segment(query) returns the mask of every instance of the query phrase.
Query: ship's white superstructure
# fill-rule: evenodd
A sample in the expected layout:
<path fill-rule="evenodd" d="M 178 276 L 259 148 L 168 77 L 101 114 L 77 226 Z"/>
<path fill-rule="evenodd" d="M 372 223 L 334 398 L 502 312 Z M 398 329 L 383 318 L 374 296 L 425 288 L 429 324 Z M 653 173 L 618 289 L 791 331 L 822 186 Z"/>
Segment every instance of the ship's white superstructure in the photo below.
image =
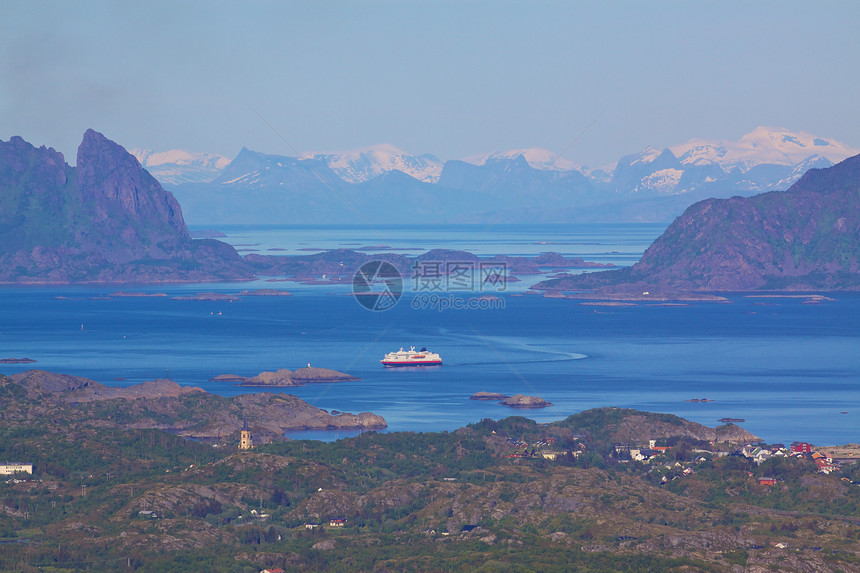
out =
<path fill-rule="evenodd" d="M 426 347 L 417 352 L 413 345 L 407 352 L 401 347 L 399 351 L 387 353 L 381 361 L 382 364 L 387 367 L 414 366 L 423 366 L 442 365 L 442 360 L 439 354 L 427 351 Z"/>

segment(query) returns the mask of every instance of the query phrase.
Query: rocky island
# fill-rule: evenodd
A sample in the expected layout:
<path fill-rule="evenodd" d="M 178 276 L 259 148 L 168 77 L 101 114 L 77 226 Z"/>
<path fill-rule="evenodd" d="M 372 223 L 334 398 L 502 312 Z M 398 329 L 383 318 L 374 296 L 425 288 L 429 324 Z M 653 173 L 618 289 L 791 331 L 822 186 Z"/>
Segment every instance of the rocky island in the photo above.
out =
<path fill-rule="evenodd" d="M 17 364 L 34 363 L 37 361 L 26 357 L 20 358 L 9 357 L 9 358 L 0 359 L 0 364 Z"/>
<path fill-rule="evenodd" d="M 492 392 L 480 391 L 470 396 L 469 400 L 490 401 L 498 401 L 510 398 L 510 396 L 504 394 Z"/>
<path fill-rule="evenodd" d="M 262 393 L 225 397 L 209 393 L 200 388 L 181 386 L 174 381 L 161 379 L 127 387 L 110 387 L 85 378 L 36 370 L 31 370 L 6 377 L 5 385 L 16 384 L 26 396 L 27 407 L 21 408 L 5 407 L 5 417 L 21 422 L 46 417 L 56 421 L 65 420 L 74 427 L 101 413 L 110 412 L 108 416 L 99 416 L 99 426 L 126 429 L 159 429 L 197 440 L 217 441 L 237 433 L 247 421 L 257 442 L 283 441 L 285 430 L 309 430 L 380 429 L 388 426 L 381 416 L 366 412 L 358 414 L 343 413 L 333 415 L 288 394 Z"/>
<path fill-rule="evenodd" d="M 68 166 L 62 154 L 50 148 L 36 148 L 17 136 L 0 145 L 0 284 L 27 284 L 192 282 L 251 279 L 257 276 L 286 276 L 295 281 L 326 284 L 348 279 L 365 261 L 379 259 L 390 262 L 406 276 L 421 261 L 470 263 L 480 260 L 471 252 L 436 249 L 415 257 L 390 252 L 369 254 L 345 248 L 298 256 L 238 254 L 234 248 L 213 238 L 193 239 L 187 229 L 179 203 L 124 148 L 91 129 L 86 132 L 78 149 L 76 167 Z M 593 291 L 602 297 L 651 297 L 643 300 L 696 300 L 691 293 L 707 291 L 860 289 L 860 202 L 857 191 L 860 180 L 860 159 L 858 155 L 826 169 L 811 169 L 787 191 L 766 193 L 749 198 L 707 199 L 687 208 L 632 268 L 556 277 L 533 287 L 544 291 Z M 480 259 L 481 263 L 503 265 L 510 281 L 517 281 L 515 275 L 569 269 L 598 269 L 612 266 L 544 252 L 536 257 L 499 256 Z M 268 290 L 244 295 L 287 295 Z"/>
<path fill-rule="evenodd" d="M 281 387 L 300 386 L 310 383 L 324 383 L 354 381 L 360 380 L 360 378 L 334 370 L 309 366 L 292 371 L 287 369 L 279 369 L 273 372 L 262 372 L 255 376 L 247 378 L 231 375 L 223 375 L 212 380 L 222 380 L 228 379 L 237 382 L 239 386 L 260 387 Z"/>
<path fill-rule="evenodd" d="M 516 408 L 544 408 L 552 405 L 551 403 L 539 397 L 531 396 L 527 396 L 520 394 L 516 394 L 497 403 L 506 406 Z"/>
<path fill-rule="evenodd" d="M 781 291 L 860 290 L 860 156 L 854 156 L 826 169 L 811 169 L 786 191 L 775 191 L 747 198 L 709 199 L 693 204 L 646 250 L 640 261 L 630 268 L 556 278 L 539 283 L 532 288 L 547 291 L 594 291 L 581 296 L 620 297 L 631 296 L 654 299 L 677 297 L 677 293 L 694 293 L 704 291 Z"/>
<path fill-rule="evenodd" d="M 384 260 L 396 266 L 404 277 L 423 262 L 498 265 L 510 282 L 519 281 L 514 274 L 534 275 L 550 270 L 608 268 L 614 266 L 548 252 L 535 256 L 498 256 L 483 259 L 463 250 L 435 249 L 414 257 L 391 252 L 364 252 L 348 249 L 337 249 L 305 255 L 262 255 L 251 252 L 243 257 L 232 246 L 214 239 L 224 235 L 214 232 L 189 233 L 178 201 L 154 179 L 126 149 L 92 129 L 85 132 L 77 153 L 76 168 L 67 164 L 63 155 L 50 148 L 37 148 L 16 136 L 0 145 L 0 284 L 140 283 L 199 282 L 222 280 L 250 280 L 256 276 L 287 277 L 295 281 L 316 284 L 330 284 L 349 279 L 362 264 L 372 260 Z M 240 296 L 289 296 L 287 291 L 263 289 L 241 292 Z"/>

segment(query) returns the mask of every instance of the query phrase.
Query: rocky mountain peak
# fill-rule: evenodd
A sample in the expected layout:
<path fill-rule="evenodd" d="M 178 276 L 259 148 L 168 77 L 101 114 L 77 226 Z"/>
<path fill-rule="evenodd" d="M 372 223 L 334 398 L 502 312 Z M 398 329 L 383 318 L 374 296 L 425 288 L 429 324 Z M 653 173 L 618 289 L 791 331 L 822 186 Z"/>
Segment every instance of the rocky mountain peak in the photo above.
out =
<path fill-rule="evenodd" d="M 148 172 L 143 169 L 137 159 L 124 148 L 92 129 L 88 128 L 78 149 L 77 158 L 78 182 L 82 199 L 89 205 L 93 222 L 106 225 L 131 240 L 149 238 L 155 242 L 163 240 L 180 238 L 186 240 L 190 238 L 182 216 L 181 208 L 171 193 L 165 190 Z M 145 227 L 151 237 L 144 237 L 140 227 Z"/>
<path fill-rule="evenodd" d="M 856 192 L 860 184 L 860 154 L 845 160 L 831 167 L 824 169 L 816 168 L 808 170 L 795 184 L 791 189 L 796 192 L 803 192 L 807 191 L 821 193 L 848 192 Z"/>
<path fill-rule="evenodd" d="M 191 241 L 179 204 L 125 149 L 94 130 L 87 130 L 78 151 L 76 168 L 66 164 L 62 155 L 49 148 L 36 148 L 19 137 L 0 143 L 0 282 L 25 283 L 114 282 L 133 280 L 141 282 L 208 280 L 215 278 L 248 278 L 252 272 L 231 246 L 211 240 Z"/>
<path fill-rule="evenodd" d="M 640 260 L 632 268 L 550 280 L 539 284 L 534 288 L 569 290 L 606 287 L 636 292 L 779 290 L 860 290 L 860 154 L 829 168 L 810 170 L 787 191 L 774 191 L 747 198 L 709 199 L 691 205 L 645 252 Z"/>

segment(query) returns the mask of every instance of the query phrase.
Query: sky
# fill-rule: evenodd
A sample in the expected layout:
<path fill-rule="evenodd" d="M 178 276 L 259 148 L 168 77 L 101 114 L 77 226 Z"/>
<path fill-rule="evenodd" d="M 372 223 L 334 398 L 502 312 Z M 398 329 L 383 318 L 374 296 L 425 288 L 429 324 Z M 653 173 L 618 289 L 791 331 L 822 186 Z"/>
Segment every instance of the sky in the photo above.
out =
<path fill-rule="evenodd" d="M 33 144 L 56 148 L 71 165 L 85 129 L 93 128 L 127 148 L 181 149 L 235 156 L 242 147 L 278 155 L 344 150 L 386 142 L 413 154 L 430 153 L 446 161 L 480 153 L 530 147 L 546 148 L 579 165 L 603 166 L 650 146 L 663 148 L 696 138 L 736 140 L 760 125 L 803 131 L 860 148 L 860 76 L 855 67 L 860 48 L 860 1 L 695 1 L 531 2 L 489 1 L 163 2 L 28 1 L 6 0 L 0 3 L 0 140 L 19 135 Z"/>

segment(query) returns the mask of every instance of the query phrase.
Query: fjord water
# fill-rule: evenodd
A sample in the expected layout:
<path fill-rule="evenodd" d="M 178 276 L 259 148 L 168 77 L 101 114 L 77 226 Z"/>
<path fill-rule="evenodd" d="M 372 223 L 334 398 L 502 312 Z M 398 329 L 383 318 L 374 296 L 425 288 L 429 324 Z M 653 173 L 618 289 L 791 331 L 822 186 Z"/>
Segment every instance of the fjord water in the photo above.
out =
<path fill-rule="evenodd" d="M 348 371 L 362 381 L 283 389 L 323 409 L 357 412 L 372 411 L 385 417 L 392 430 L 447 431 L 484 418 L 522 414 L 546 423 L 592 407 L 613 406 L 668 412 L 714 427 L 722 417 L 746 419 L 742 426 L 768 441 L 806 440 L 820 445 L 860 440 L 860 295 L 840 292 L 820 304 L 805 304 L 803 298 L 763 298 L 731 294 L 729 304 L 594 306 L 522 293 L 533 277 L 500 294 L 505 308 L 490 310 L 438 310 L 414 308 L 408 291 L 393 310 L 372 313 L 355 302 L 346 285 L 312 286 L 269 282 L 168 286 L 4 288 L 0 300 L 0 357 L 28 356 L 38 363 L 0 365 L 4 374 L 34 368 L 83 376 L 111 385 L 127 385 L 164 377 L 226 395 L 260 390 L 208 381 L 218 374 L 252 375 L 262 371 L 311 365 Z M 589 259 L 637 258 L 658 228 L 630 226 L 617 233 L 600 225 L 577 229 L 577 240 L 547 240 L 557 229 L 521 228 L 504 240 L 473 228 L 472 240 L 487 254 L 517 248 L 522 255 L 550 249 Z M 384 353 L 408 345 L 424 346 L 443 355 L 445 366 L 420 369 L 385 369 L 378 363 Z M 467 400 L 478 390 L 541 396 L 554 404 L 547 409 L 516 411 L 493 403 Z M 172 299 L 195 292 L 225 292 L 274 287 L 290 290 L 290 297 L 244 297 L 236 302 Z M 245 229 L 260 242 L 282 233 L 294 244 L 310 230 L 258 229 Z M 457 243 L 434 239 L 432 229 L 423 229 L 417 249 Z M 167 294 L 153 297 L 111 297 L 116 290 Z M 401 246 L 408 248 L 419 241 L 404 229 Z M 706 403 L 686 401 L 698 398 L 714 400 Z"/>

